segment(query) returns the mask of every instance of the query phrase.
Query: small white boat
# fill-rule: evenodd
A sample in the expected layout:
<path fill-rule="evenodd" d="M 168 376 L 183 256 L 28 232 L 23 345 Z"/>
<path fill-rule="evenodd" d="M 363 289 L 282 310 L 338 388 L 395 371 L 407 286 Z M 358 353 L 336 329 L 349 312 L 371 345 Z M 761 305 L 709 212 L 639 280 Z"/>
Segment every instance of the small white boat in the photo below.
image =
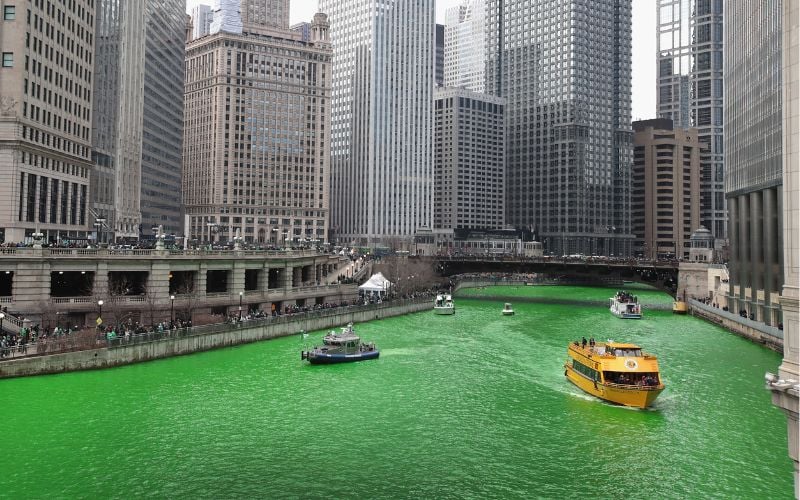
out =
<path fill-rule="evenodd" d="M 614 297 L 610 298 L 610 312 L 619 318 L 626 319 L 642 319 L 642 309 L 637 297 L 625 291 L 619 291 Z"/>
<path fill-rule="evenodd" d="M 506 316 L 510 316 L 514 315 L 514 311 L 512 307 L 511 303 L 505 303 L 502 311 L 502 315 Z"/>
<path fill-rule="evenodd" d="M 434 310 L 435 314 L 440 315 L 451 315 L 455 314 L 455 306 L 451 294 L 440 294 L 436 296 L 434 304 Z"/>

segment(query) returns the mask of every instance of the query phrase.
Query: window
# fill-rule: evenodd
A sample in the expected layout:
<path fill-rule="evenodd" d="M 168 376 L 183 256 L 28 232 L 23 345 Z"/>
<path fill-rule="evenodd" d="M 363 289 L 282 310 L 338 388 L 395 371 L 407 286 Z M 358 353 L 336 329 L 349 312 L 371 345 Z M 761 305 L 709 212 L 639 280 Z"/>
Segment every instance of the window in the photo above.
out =
<path fill-rule="evenodd" d="M 4 6 L 3 11 L 3 19 L 6 20 L 14 20 L 15 18 L 15 6 Z"/>
<path fill-rule="evenodd" d="M 2 55 L 2 67 L 13 67 L 13 53 L 9 52 L 3 52 Z"/>

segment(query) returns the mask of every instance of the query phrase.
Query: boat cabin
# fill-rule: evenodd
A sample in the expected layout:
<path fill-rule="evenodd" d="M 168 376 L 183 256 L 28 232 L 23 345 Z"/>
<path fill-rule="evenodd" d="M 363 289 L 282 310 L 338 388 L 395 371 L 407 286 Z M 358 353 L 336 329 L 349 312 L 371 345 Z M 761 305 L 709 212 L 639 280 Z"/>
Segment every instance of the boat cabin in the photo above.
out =
<path fill-rule="evenodd" d="M 605 354 L 620 357 L 643 357 L 642 351 L 640 347 L 634 344 L 612 343 L 608 343 L 606 344 L 598 344 L 594 349 L 600 354 Z"/>
<path fill-rule="evenodd" d="M 648 387 L 654 387 L 659 385 L 659 374 L 656 372 L 627 372 L 605 371 L 603 373 L 603 379 L 605 383 L 624 385 L 634 385 Z"/>

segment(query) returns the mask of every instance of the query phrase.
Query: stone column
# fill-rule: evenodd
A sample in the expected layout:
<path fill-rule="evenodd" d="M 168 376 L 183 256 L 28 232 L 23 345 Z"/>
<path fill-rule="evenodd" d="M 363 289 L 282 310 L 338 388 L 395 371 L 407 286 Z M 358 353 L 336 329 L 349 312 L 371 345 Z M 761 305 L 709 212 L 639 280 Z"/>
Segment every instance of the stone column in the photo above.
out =
<path fill-rule="evenodd" d="M 207 278 L 208 266 L 205 260 L 200 262 L 199 269 L 196 276 L 195 283 L 195 291 L 194 295 L 199 298 L 203 299 L 206 297 L 207 283 Z"/>
<path fill-rule="evenodd" d="M 749 231 L 750 235 L 750 278 L 752 293 L 752 303 L 751 310 L 756 320 L 763 320 L 762 306 L 758 304 L 758 290 L 763 291 L 764 264 L 763 253 L 763 239 L 764 225 L 762 209 L 762 196 L 760 191 L 749 193 L 750 217 Z"/>
<path fill-rule="evenodd" d="M 302 285 L 302 281 L 303 267 L 301 266 L 297 266 L 292 269 L 293 273 L 292 274 L 292 287 L 299 287 Z"/>
<path fill-rule="evenodd" d="M 284 267 L 282 279 L 284 288 L 288 289 L 293 287 L 294 268 L 288 265 L 288 262 Z"/>
<path fill-rule="evenodd" d="M 264 294 L 268 292 L 269 284 L 269 276 L 270 268 L 268 262 L 265 261 L 263 264 L 263 268 L 259 274 L 259 280 L 258 289 Z"/>
<path fill-rule="evenodd" d="M 170 266 L 168 261 L 165 260 L 161 261 L 153 261 L 151 267 L 146 288 L 146 293 L 153 296 L 148 300 L 165 304 L 169 304 L 169 282 Z"/>
<path fill-rule="evenodd" d="M 229 271 L 228 280 L 228 292 L 230 293 L 238 299 L 239 292 L 244 292 L 245 284 L 245 277 L 246 269 L 243 261 L 239 260 L 234 261 L 233 265 Z"/>
<path fill-rule="evenodd" d="M 738 204 L 736 198 L 730 198 L 728 203 L 729 229 L 729 247 L 730 251 L 729 270 L 729 277 L 728 306 L 731 312 L 736 313 L 737 309 L 735 303 L 737 302 L 734 290 L 734 286 L 740 283 L 740 275 L 739 268 L 740 264 L 739 237 L 739 225 Z"/>
<path fill-rule="evenodd" d="M 772 308 L 771 294 L 776 291 L 779 291 L 775 278 L 778 270 L 776 265 L 777 251 L 776 253 L 777 239 L 776 195 L 776 191 L 773 187 L 763 192 L 764 258 L 764 276 L 765 312 L 769 312 Z M 766 323 L 772 325 L 773 321 L 772 313 L 764 317 Z"/>
<path fill-rule="evenodd" d="M 742 308 L 746 308 L 745 301 L 745 292 L 746 288 L 750 287 L 750 272 L 751 268 L 750 261 L 750 248 L 748 240 L 749 232 L 749 209 L 748 198 L 746 195 L 738 196 L 739 231 L 738 232 L 739 238 L 738 245 L 740 250 L 739 259 L 739 276 L 740 278 L 739 283 L 740 290 L 735 313 L 739 313 Z"/>

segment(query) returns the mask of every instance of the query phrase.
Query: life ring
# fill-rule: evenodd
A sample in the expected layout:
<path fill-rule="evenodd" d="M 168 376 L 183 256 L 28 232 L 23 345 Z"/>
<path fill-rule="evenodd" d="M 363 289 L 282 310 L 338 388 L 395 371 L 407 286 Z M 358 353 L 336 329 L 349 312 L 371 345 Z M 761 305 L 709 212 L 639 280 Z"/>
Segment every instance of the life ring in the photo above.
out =
<path fill-rule="evenodd" d="M 636 360 L 634 359 L 626 359 L 625 362 L 625 367 L 630 370 L 635 370 L 638 368 L 638 364 Z"/>

